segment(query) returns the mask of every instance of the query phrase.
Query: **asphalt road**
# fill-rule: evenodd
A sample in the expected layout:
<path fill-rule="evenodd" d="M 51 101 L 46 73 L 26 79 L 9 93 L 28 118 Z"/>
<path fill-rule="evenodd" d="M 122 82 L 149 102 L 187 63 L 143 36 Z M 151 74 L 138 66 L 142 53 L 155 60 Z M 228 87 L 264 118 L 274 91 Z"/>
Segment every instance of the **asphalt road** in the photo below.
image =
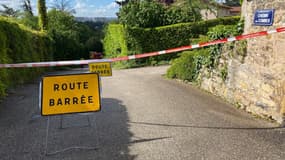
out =
<path fill-rule="evenodd" d="M 152 67 L 114 71 L 113 77 L 102 78 L 102 111 L 95 113 L 45 117 L 39 116 L 38 100 L 39 88 L 39 81 L 21 86 L 9 91 L 9 95 L 1 102 L 0 109 L 0 160 L 118 160 L 228 160 L 285 160 L 285 128 L 278 128 L 276 125 L 254 117 L 195 87 L 172 80 L 165 79 L 162 75 L 166 72 L 167 66 L 162 67 Z M 80 72 L 86 72 L 86 70 L 56 72 L 62 74 Z"/>

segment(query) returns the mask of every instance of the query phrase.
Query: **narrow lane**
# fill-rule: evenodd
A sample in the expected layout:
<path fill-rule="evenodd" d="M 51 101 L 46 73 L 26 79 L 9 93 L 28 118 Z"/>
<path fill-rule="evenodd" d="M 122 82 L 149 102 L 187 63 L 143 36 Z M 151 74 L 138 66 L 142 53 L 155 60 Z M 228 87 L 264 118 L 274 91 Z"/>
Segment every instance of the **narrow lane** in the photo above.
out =
<path fill-rule="evenodd" d="M 269 159 L 278 160 L 285 159 L 284 149 L 285 145 L 285 128 L 275 128 L 275 125 L 259 119 L 255 119 L 251 115 L 239 110 L 215 97 L 192 86 L 163 78 L 167 67 L 151 67 L 114 71 L 113 77 L 102 78 L 102 111 L 97 113 L 46 117 L 39 117 L 38 98 L 38 82 L 26 85 L 10 91 L 9 96 L 2 101 L 0 108 L 0 159 L 7 160 L 13 159 L 18 160 L 44 159 L 49 160 L 76 160 L 80 159 L 91 160 L 129 159 L 134 160 L 176 160 L 193 159 L 197 160 L 208 159 L 214 160 L 227 159 Z M 45 150 L 46 127 L 48 118 L 50 123 L 48 135 L 47 152 L 49 156 L 44 156 Z M 96 148 L 92 150 L 82 149 L 73 149 L 78 147 Z M 87 72 L 80 70 L 74 71 L 63 72 L 64 73 Z M 71 147 L 73 148 L 62 152 L 58 152 Z"/>

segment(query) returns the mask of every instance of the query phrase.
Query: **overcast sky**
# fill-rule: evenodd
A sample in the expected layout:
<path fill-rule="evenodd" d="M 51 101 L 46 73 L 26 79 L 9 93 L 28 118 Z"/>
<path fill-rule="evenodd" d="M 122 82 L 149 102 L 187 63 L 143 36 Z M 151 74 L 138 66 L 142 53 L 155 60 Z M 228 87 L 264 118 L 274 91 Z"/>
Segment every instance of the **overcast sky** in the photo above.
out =
<path fill-rule="evenodd" d="M 70 0 L 72 3 L 72 5 L 76 11 L 75 17 L 116 17 L 116 12 L 118 12 L 119 8 L 119 6 L 113 1 L 115 0 Z M 19 9 L 21 5 L 23 0 L 0 0 L 0 4 L 4 4 L 15 9 Z M 36 4 L 37 0 L 31 0 L 33 10 L 36 15 L 37 13 L 37 6 Z M 48 7 L 52 6 L 55 0 L 46 0 L 47 6 Z"/>

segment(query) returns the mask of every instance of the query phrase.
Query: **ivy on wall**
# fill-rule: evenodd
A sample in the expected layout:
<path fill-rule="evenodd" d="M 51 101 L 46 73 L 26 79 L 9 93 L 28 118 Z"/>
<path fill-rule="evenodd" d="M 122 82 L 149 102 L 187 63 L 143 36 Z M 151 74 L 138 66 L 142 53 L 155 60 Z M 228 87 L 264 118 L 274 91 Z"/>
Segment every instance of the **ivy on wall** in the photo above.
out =
<path fill-rule="evenodd" d="M 233 42 L 226 44 L 220 44 L 201 49 L 190 51 L 183 52 L 181 57 L 175 60 L 174 61 L 171 66 L 167 72 L 167 77 L 172 78 L 176 78 L 193 82 L 199 82 L 200 81 L 199 77 L 201 73 L 203 68 L 207 69 L 207 73 L 211 73 L 214 71 L 216 71 L 223 81 L 226 81 L 228 74 L 228 68 L 226 63 L 222 64 L 220 63 L 220 59 L 224 50 L 226 49 L 233 54 L 228 55 L 234 57 L 234 54 L 237 54 L 238 57 L 241 57 L 241 63 L 246 55 L 246 41 L 241 41 L 239 42 Z M 243 19 L 236 25 L 218 25 L 209 29 L 206 37 L 202 37 L 197 41 L 205 41 L 207 38 L 210 41 L 219 39 L 223 39 L 227 37 L 239 35 L 244 31 L 239 28 L 243 28 Z"/>

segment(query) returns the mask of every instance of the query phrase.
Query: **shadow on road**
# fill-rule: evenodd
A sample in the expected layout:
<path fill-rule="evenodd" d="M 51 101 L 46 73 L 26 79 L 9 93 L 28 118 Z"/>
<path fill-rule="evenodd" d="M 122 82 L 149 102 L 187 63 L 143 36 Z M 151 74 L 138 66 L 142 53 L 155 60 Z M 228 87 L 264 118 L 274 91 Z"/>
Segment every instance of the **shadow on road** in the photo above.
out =
<path fill-rule="evenodd" d="M 228 127 L 208 126 L 191 125 L 185 125 L 169 124 L 156 123 L 146 122 L 133 122 L 131 121 L 128 123 L 133 124 L 142 125 L 153 126 L 168 127 L 185 128 L 203 129 L 207 129 L 224 130 L 271 130 L 280 129 L 284 129 L 284 127 L 277 127 L 261 128 L 257 128 L 251 127 L 253 128 L 247 127 Z"/>
<path fill-rule="evenodd" d="M 108 160 L 112 159 L 121 160 L 132 160 L 136 158 L 136 155 L 131 155 L 129 148 L 132 144 L 158 140 L 166 137 L 148 139 L 132 140 L 132 134 L 129 130 L 128 122 L 129 118 L 125 107 L 120 100 L 109 98 L 103 98 L 102 103 L 102 111 L 87 115 L 77 114 L 73 115 L 55 116 L 49 117 L 50 124 L 48 138 L 48 153 L 55 153 L 48 156 L 44 156 L 45 150 L 45 143 L 47 122 L 48 118 L 39 116 L 38 99 L 38 84 L 30 84 L 18 88 L 0 103 L 0 160 L 29 160 L 33 159 L 38 160 L 76 160 L 80 159 L 85 160 Z M 79 147 L 93 147 L 97 150 L 86 150 Z M 60 125 L 62 117 L 62 127 Z M 70 150 L 67 148 L 73 148 Z"/>
<path fill-rule="evenodd" d="M 92 113 L 88 114 L 68 115 L 54 117 L 50 122 L 51 122 L 48 150 L 49 155 L 44 158 L 47 160 L 61 160 L 65 159 L 72 160 L 82 159 L 87 160 L 95 160 L 93 159 L 108 160 L 112 159 L 121 160 L 133 160 L 137 156 L 129 154 L 129 145 L 137 142 L 131 141 L 132 134 L 129 130 L 128 120 L 129 122 L 128 114 L 125 107 L 120 100 L 108 98 L 102 98 L 102 108 L 100 112 Z M 151 140 L 142 140 L 146 142 Z M 87 126 L 89 122 L 91 126 Z M 61 125 L 61 120 L 62 122 L 62 128 Z M 73 148 L 69 150 L 68 148 Z M 94 148 L 93 150 L 89 148 Z"/>

